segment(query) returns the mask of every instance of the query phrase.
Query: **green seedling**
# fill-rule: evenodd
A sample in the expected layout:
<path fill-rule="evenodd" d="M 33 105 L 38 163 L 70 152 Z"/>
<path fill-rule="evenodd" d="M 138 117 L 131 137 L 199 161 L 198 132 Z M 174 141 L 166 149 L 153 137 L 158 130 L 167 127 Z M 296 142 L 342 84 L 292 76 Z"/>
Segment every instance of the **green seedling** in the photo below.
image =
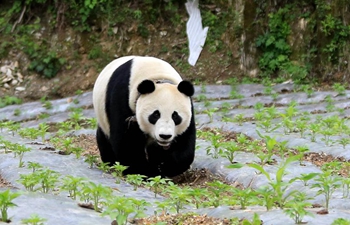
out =
<path fill-rule="evenodd" d="M 261 112 L 263 110 L 264 106 L 264 104 L 260 102 L 259 102 L 254 105 L 254 109 L 259 112 Z"/>
<path fill-rule="evenodd" d="M 29 169 L 32 169 L 32 173 L 36 172 L 37 170 L 42 168 L 44 167 L 40 164 L 36 162 L 32 162 L 30 160 L 27 164 L 29 165 L 27 165 Z"/>
<path fill-rule="evenodd" d="M 8 130 L 12 131 L 12 136 L 14 136 L 14 135 L 20 128 L 20 123 L 12 122 L 8 127 L 7 125 Z"/>
<path fill-rule="evenodd" d="M 225 115 L 230 111 L 228 110 L 232 109 L 232 105 L 228 102 L 224 102 L 221 106 L 220 110 L 222 111 L 223 115 Z"/>
<path fill-rule="evenodd" d="M 19 130 L 18 133 L 21 137 L 26 138 L 32 139 L 32 140 L 36 139 L 39 135 L 39 133 L 38 129 L 34 128 L 23 128 Z"/>
<path fill-rule="evenodd" d="M 21 167 L 25 166 L 24 165 L 23 160 L 24 153 L 31 151 L 31 149 L 26 147 L 25 145 L 15 144 L 13 147 L 12 151 L 14 152 L 16 158 L 17 155 L 19 158 L 19 162 L 18 166 Z"/>
<path fill-rule="evenodd" d="M 311 141 L 314 142 L 316 141 L 316 137 L 317 133 L 319 133 L 321 129 L 321 125 L 317 122 L 315 123 L 313 123 L 309 124 L 309 128 L 308 126 L 310 133 Z"/>
<path fill-rule="evenodd" d="M 222 136 L 220 134 L 216 134 L 210 133 L 210 135 L 209 137 L 211 142 L 211 146 L 208 146 L 206 149 L 206 151 L 207 155 L 211 155 L 213 158 L 217 159 L 221 153 L 222 151 L 222 144 L 221 139 L 222 141 Z"/>
<path fill-rule="evenodd" d="M 265 113 L 262 111 L 258 111 L 254 113 L 254 116 L 253 116 L 256 121 L 260 121 L 259 122 L 264 120 L 265 118 Z"/>
<path fill-rule="evenodd" d="M 81 177 L 74 177 L 70 175 L 69 175 L 65 177 L 64 177 L 62 181 L 63 183 L 61 187 L 62 190 L 65 190 L 69 192 L 69 197 L 75 200 L 77 196 L 78 191 L 79 193 L 79 188 L 81 187 L 83 182 L 87 180 L 86 179 Z"/>
<path fill-rule="evenodd" d="M 301 88 L 303 92 L 305 92 L 308 98 L 312 97 L 312 96 L 314 93 L 314 91 L 310 85 L 303 85 Z"/>
<path fill-rule="evenodd" d="M 284 134 L 288 134 L 293 132 L 294 130 L 294 128 L 295 124 L 293 120 L 292 120 L 288 117 L 287 117 L 283 114 L 281 115 L 282 119 L 281 124 L 282 125 L 284 130 Z"/>
<path fill-rule="evenodd" d="M 43 143 L 44 141 L 45 143 L 45 137 L 49 129 L 49 125 L 48 125 L 45 123 L 40 123 L 39 126 L 38 130 L 38 134 L 41 138 Z"/>
<path fill-rule="evenodd" d="M 196 209 L 199 209 L 204 204 L 203 201 L 203 196 L 208 196 L 209 192 L 208 193 L 207 189 L 199 188 L 191 188 L 193 189 L 189 189 L 188 192 L 189 200 L 195 205 Z"/>
<path fill-rule="evenodd" d="M 94 164 L 97 162 L 98 157 L 97 155 L 89 154 L 87 155 L 86 156 L 86 157 L 84 161 L 88 163 L 89 164 L 89 168 L 92 169 Z"/>
<path fill-rule="evenodd" d="M 179 186 L 172 184 L 167 187 L 165 191 L 168 195 L 169 196 L 169 200 L 171 201 L 173 206 L 175 209 L 176 213 L 178 213 L 179 214 L 181 209 L 183 209 L 185 205 L 189 202 L 189 188 L 182 187 L 180 188 Z"/>
<path fill-rule="evenodd" d="M 244 114 L 237 114 L 233 119 L 233 121 L 238 123 L 239 126 L 242 126 L 244 121 L 245 121 L 245 119 Z"/>
<path fill-rule="evenodd" d="M 79 159 L 80 158 L 82 153 L 83 153 L 84 149 L 80 147 L 72 146 L 70 149 L 70 153 L 71 151 L 74 155 L 75 153 L 76 159 Z"/>
<path fill-rule="evenodd" d="M 321 133 L 324 137 L 321 140 L 325 142 L 326 146 L 330 146 L 332 143 L 331 136 L 335 135 L 335 133 L 334 129 L 330 128 L 325 128 L 320 130 L 320 135 Z"/>
<path fill-rule="evenodd" d="M 214 114 L 218 111 L 218 108 L 209 108 L 211 109 L 207 109 L 203 111 L 205 113 L 209 116 L 210 122 L 213 122 L 213 118 Z"/>
<path fill-rule="evenodd" d="M 248 136 L 242 133 L 240 133 L 236 138 L 238 143 L 241 145 L 245 146 L 246 145 L 251 142 L 250 141 L 250 139 L 249 141 Z"/>
<path fill-rule="evenodd" d="M 278 149 L 281 159 L 282 158 L 284 161 L 285 155 L 289 155 L 288 145 L 288 141 L 286 139 L 285 141 L 281 141 L 276 144 L 276 148 Z"/>
<path fill-rule="evenodd" d="M 298 180 L 302 181 L 303 182 L 304 186 L 307 186 L 309 181 L 313 179 L 317 176 L 318 176 L 319 173 L 310 173 L 306 174 L 302 173 L 303 174 L 299 174 L 301 175 L 292 179 L 293 181 Z"/>
<path fill-rule="evenodd" d="M 213 181 L 207 183 L 208 187 L 209 196 L 209 202 L 210 206 L 219 207 L 223 198 L 222 197 L 222 193 L 230 189 L 231 188 L 230 186 L 219 181 Z"/>
<path fill-rule="evenodd" d="M 58 181 L 58 179 L 60 176 L 58 172 L 48 169 L 38 170 L 37 172 L 40 179 L 42 191 L 43 193 L 47 193 L 55 188 Z"/>
<path fill-rule="evenodd" d="M 257 164 L 249 164 L 247 165 L 257 170 L 264 175 L 269 180 L 268 185 L 274 190 L 275 196 L 274 196 L 277 203 L 280 208 L 283 209 L 289 197 L 293 195 L 296 191 L 292 191 L 287 194 L 286 195 L 286 190 L 288 187 L 293 181 L 293 180 L 288 181 L 290 182 L 284 182 L 283 179 L 284 174 L 286 169 L 289 164 L 300 159 L 301 155 L 297 155 L 287 158 L 283 164 L 279 166 L 279 168 L 276 173 L 275 178 L 276 179 L 272 179 L 269 173 L 261 166 Z"/>
<path fill-rule="evenodd" d="M 44 225 L 44 222 L 48 220 L 44 218 L 42 218 L 38 215 L 36 214 L 32 214 L 29 218 L 25 219 L 23 219 L 22 218 L 21 223 L 28 225 Z"/>
<path fill-rule="evenodd" d="M 276 139 L 271 137 L 267 135 L 263 135 L 257 130 L 258 135 L 262 138 L 263 138 L 266 146 L 267 153 L 263 152 L 262 151 L 257 153 L 257 155 L 260 160 L 260 164 L 263 165 L 267 163 L 269 163 L 268 164 L 273 162 L 272 157 L 274 153 L 274 149 L 276 148 L 278 143 Z"/>
<path fill-rule="evenodd" d="M 341 171 L 343 164 L 343 162 L 335 161 L 330 161 L 332 162 L 328 162 L 322 165 L 321 169 L 323 170 L 321 171 L 330 172 L 332 174 L 338 174 L 339 171 Z"/>
<path fill-rule="evenodd" d="M 97 119 L 93 117 L 94 118 L 87 118 L 86 121 L 87 125 L 91 128 L 89 129 L 97 129 Z"/>
<path fill-rule="evenodd" d="M 240 205 L 241 209 L 246 209 L 246 206 L 257 201 L 256 192 L 251 188 L 242 189 L 238 188 L 234 188 L 233 191 L 235 197 L 233 198 L 237 198 L 238 201 Z"/>
<path fill-rule="evenodd" d="M 159 202 L 155 202 L 156 204 L 156 210 L 154 210 L 154 215 L 161 214 L 175 213 L 174 205 L 172 201 L 170 199 L 166 199 L 166 200 Z"/>
<path fill-rule="evenodd" d="M 104 216 L 108 215 L 111 219 L 115 220 L 116 224 L 121 225 L 125 225 L 127 224 L 129 215 L 134 214 L 133 218 L 141 217 L 144 216 L 144 210 L 137 210 L 137 206 L 135 206 L 135 200 L 130 199 L 132 198 L 122 197 L 116 196 L 111 199 L 108 203 L 106 207 L 101 215 Z"/>
<path fill-rule="evenodd" d="M 328 112 L 332 112 L 336 110 L 335 109 L 334 101 L 332 97 L 333 96 L 328 95 L 325 97 L 325 100 L 326 104 L 327 102 L 326 109 Z"/>
<path fill-rule="evenodd" d="M 172 184 L 172 183 L 171 179 L 163 178 L 160 176 L 155 176 L 157 177 L 152 177 L 147 179 L 146 186 L 148 187 L 155 193 L 154 197 L 156 198 L 157 196 L 165 185 L 167 185 Z"/>
<path fill-rule="evenodd" d="M 334 83 L 333 86 L 332 86 L 335 91 L 336 91 L 338 95 L 343 96 L 346 94 L 346 89 L 342 84 L 338 83 Z"/>
<path fill-rule="evenodd" d="M 33 191 L 37 190 L 35 188 L 36 184 L 37 186 L 40 182 L 40 177 L 39 177 L 37 172 L 29 174 L 20 174 L 20 177 L 18 181 L 20 183 L 24 186 L 27 191 L 35 192 Z"/>
<path fill-rule="evenodd" d="M 234 89 L 233 88 L 230 92 L 230 99 L 239 99 L 240 100 L 244 98 L 244 96 L 240 94 Z"/>
<path fill-rule="evenodd" d="M 103 171 L 104 173 L 108 173 L 111 169 L 111 167 L 110 167 L 108 162 L 105 163 L 101 162 L 100 164 L 99 162 L 98 169 L 99 169 Z M 116 174 L 111 174 L 115 177 L 118 175 Z M 118 163 L 120 162 L 116 162 L 116 164 Z M 120 175 L 119 177 L 121 177 Z"/>
<path fill-rule="evenodd" d="M 348 219 L 340 218 L 338 218 L 334 220 L 331 225 L 348 225 L 350 224 L 350 220 Z"/>
<path fill-rule="evenodd" d="M 73 138 L 69 137 L 66 137 L 63 141 L 62 143 L 64 151 L 68 154 L 72 153 L 71 152 L 70 149 L 71 151 L 71 147 L 73 144 Z"/>
<path fill-rule="evenodd" d="M 306 130 L 307 130 L 308 126 L 308 125 L 307 121 L 302 118 L 298 118 L 294 123 L 296 128 L 299 132 L 300 133 L 300 137 L 303 138 Z"/>
<path fill-rule="evenodd" d="M 256 190 L 256 192 L 261 199 L 263 200 L 263 204 L 266 208 L 267 212 L 268 211 L 274 206 L 275 202 L 275 193 L 271 186 L 262 186 Z"/>
<path fill-rule="evenodd" d="M 71 121 L 75 124 L 79 124 L 80 121 L 83 120 L 84 116 L 83 118 L 83 112 L 82 114 L 81 110 L 77 111 L 74 111 L 69 114 L 69 117 Z"/>
<path fill-rule="evenodd" d="M 10 189 L 7 189 L 7 190 L 0 192 L 0 202 L 1 220 L 2 222 L 7 223 L 9 222 L 8 214 L 8 210 L 9 208 L 17 206 L 13 201 L 16 198 L 20 196 L 20 193 L 16 192 L 11 192 Z"/>
<path fill-rule="evenodd" d="M 319 195 L 323 194 L 325 198 L 325 206 L 326 210 L 328 210 L 331 197 L 335 190 L 339 188 L 341 185 L 341 178 L 337 176 L 332 176 L 330 171 L 325 171 L 327 172 L 320 173 L 316 179 L 315 177 L 315 183 L 310 187 L 313 188 L 318 188 L 317 195 Z"/>
<path fill-rule="evenodd" d="M 126 177 L 126 182 L 127 182 L 134 186 L 134 191 L 136 191 L 138 187 L 141 187 L 144 182 L 144 181 L 146 177 L 146 176 L 138 174 L 128 174 Z"/>
<path fill-rule="evenodd" d="M 52 105 L 52 104 L 49 100 L 48 102 L 47 96 L 44 96 L 40 98 L 40 101 L 44 108 L 48 109 L 48 110 L 53 108 Z"/>
<path fill-rule="evenodd" d="M 5 152 L 5 154 L 10 153 L 14 147 L 15 144 L 16 146 L 16 143 L 13 143 L 9 141 L 5 140 L 1 140 L 1 142 L 3 145 Z"/>
<path fill-rule="evenodd" d="M 123 176 L 123 171 L 127 169 L 127 166 L 122 165 L 118 162 L 115 162 L 115 164 L 109 168 L 112 170 L 112 176 L 116 178 L 116 183 L 120 183 L 121 179 Z"/>
<path fill-rule="evenodd" d="M 13 115 L 16 116 L 20 116 L 21 114 L 21 110 L 17 108 L 16 110 L 15 108 Z"/>
<path fill-rule="evenodd" d="M 277 123 L 275 123 L 272 121 L 272 117 L 268 116 L 267 117 L 265 113 L 265 117 L 260 120 L 256 123 L 258 128 L 259 127 L 262 128 L 265 132 L 269 133 L 274 131 L 280 127 L 281 125 Z"/>
<path fill-rule="evenodd" d="M 233 141 L 229 141 L 231 142 L 227 142 L 223 143 L 224 150 L 220 152 L 219 151 L 220 156 L 221 156 L 228 159 L 231 164 L 235 163 L 234 160 L 236 152 L 240 150 L 240 146 L 235 142 Z"/>
<path fill-rule="evenodd" d="M 343 198 L 347 198 L 349 197 L 350 187 L 350 178 L 344 177 L 341 180 L 342 184 L 343 194 Z"/>
<path fill-rule="evenodd" d="M 336 141 L 343 146 L 343 149 L 345 149 L 348 144 L 349 146 L 350 142 L 350 139 L 347 137 L 343 138 L 339 139 L 341 140 Z"/>
<path fill-rule="evenodd" d="M 248 219 L 243 219 L 242 222 L 243 225 L 262 225 L 263 223 L 258 214 L 256 213 L 254 213 L 252 221 L 246 220 Z"/>
<path fill-rule="evenodd" d="M 295 224 L 304 224 L 304 222 L 302 221 L 305 216 L 313 216 L 313 214 L 304 208 L 311 207 L 311 203 L 307 202 L 305 202 L 305 194 L 302 194 L 300 193 L 301 198 L 297 195 L 295 195 L 294 199 L 286 203 L 286 209 L 284 209 L 284 211 L 288 216 L 294 220 Z"/>
<path fill-rule="evenodd" d="M 100 212 L 101 210 L 102 209 L 98 206 L 106 203 L 101 199 L 109 199 L 112 195 L 112 189 L 109 187 L 94 183 L 95 182 L 87 182 L 83 183 L 82 188 L 80 192 L 78 192 L 78 195 L 80 195 L 82 200 L 86 202 L 90 200 L 92 200 L 93 205 L 94 209 L 96 212 Z"/>

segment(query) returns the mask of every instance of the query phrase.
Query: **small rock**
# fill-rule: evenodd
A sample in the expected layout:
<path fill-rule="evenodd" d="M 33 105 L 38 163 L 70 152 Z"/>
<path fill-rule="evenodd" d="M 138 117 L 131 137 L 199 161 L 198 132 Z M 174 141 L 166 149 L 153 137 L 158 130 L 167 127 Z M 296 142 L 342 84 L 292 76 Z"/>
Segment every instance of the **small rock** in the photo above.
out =
<path fill-rule="evenodd" d="M 18 84 L 18 80 L 12 80 L 11 83 L 12 86 L 14 86 Z"/>
<path fill-rule="evenodd" d="M 24 91 L 25 89 L 25 87 L 16 87 L 15 90 L 18 91 Z"/>
<path fill-rule="evenodd" d="M 8 68 L 6 72 L 6 76 L 11 77 L 12 77 L 12 70 Z"/>
<path fill-rule="evenodd" d="M 48 90 L 48 87 L 44 86 L 43 87 L 42 86 L 40 90 L 44 92 Z"/>
<path fill-rule="evenodd" d="M 6 83 L 4 83 L 4 87 L 7 89 L 11 88 L 10 87 L 10 85 Z"/>
<path fill-rule="evenodd" d="M 160 31 L 160 36 L 162 36 L 162 37 L 167 35 L 167 31 Z"/>

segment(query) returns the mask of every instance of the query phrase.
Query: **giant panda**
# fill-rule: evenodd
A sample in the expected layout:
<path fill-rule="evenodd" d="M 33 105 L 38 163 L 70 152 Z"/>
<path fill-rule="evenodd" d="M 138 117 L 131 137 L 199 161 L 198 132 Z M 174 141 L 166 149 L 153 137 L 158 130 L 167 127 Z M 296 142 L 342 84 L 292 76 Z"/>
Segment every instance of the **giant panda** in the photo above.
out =
<path fill-rule="evenodd" d="M 195 153 L 196 131 L 192 99 L 194 92 L 194 86 L 188 81 L 184 81 L 176 70 L 168 63 L 155 57 L 137 56 L 126 56 L 114 60 L 107 65 L 98 76 L 93 89 L 93 103 L 98 125 L 96 135 L 97 143 L 102 161 L 111 165 L 117 162 L 128 167 L 122 174 L 140 174 L 149 177 L 159 176 L 166 177 L 174 177 L 188 170 L 194 159 Z"/>

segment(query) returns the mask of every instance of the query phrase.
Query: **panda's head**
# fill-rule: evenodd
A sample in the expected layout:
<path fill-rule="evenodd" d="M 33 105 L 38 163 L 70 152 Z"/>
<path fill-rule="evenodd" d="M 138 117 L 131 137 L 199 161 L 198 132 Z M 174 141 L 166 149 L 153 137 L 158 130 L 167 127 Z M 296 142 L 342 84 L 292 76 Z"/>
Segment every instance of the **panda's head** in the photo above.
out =
<path fill-rule="evenodd" d="M 136 105 L 136 118 L 141 130 L 150 137 L 151 140 L 156 142 L 165 149 L 168 149 L 175 137 L 183 133 L 189 127 L 192 115 L 191 106 L 191 97 L 194 93 L 194 87 L 189 81 L 182 81 L 177 85 L 166 83 L 155 83 L 150 80 L 143 80 L 138 86 L 138 91 L 140 95 L 137 100 Z"/>

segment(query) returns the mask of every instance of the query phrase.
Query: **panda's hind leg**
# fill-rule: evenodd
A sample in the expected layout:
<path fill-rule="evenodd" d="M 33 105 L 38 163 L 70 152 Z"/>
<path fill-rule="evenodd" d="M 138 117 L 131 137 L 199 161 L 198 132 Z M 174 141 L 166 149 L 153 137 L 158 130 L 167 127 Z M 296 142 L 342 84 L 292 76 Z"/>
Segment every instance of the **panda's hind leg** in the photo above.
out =
<path fill-rule="evenodd" d="M 98 125 L 96 136 L 97 144 L 99 149 L 101 158 L 104 163 L 109 163 L 110 167 L 111 166 L 116 162 L 116 158 L 111 145 L 109 139 Z"/>

